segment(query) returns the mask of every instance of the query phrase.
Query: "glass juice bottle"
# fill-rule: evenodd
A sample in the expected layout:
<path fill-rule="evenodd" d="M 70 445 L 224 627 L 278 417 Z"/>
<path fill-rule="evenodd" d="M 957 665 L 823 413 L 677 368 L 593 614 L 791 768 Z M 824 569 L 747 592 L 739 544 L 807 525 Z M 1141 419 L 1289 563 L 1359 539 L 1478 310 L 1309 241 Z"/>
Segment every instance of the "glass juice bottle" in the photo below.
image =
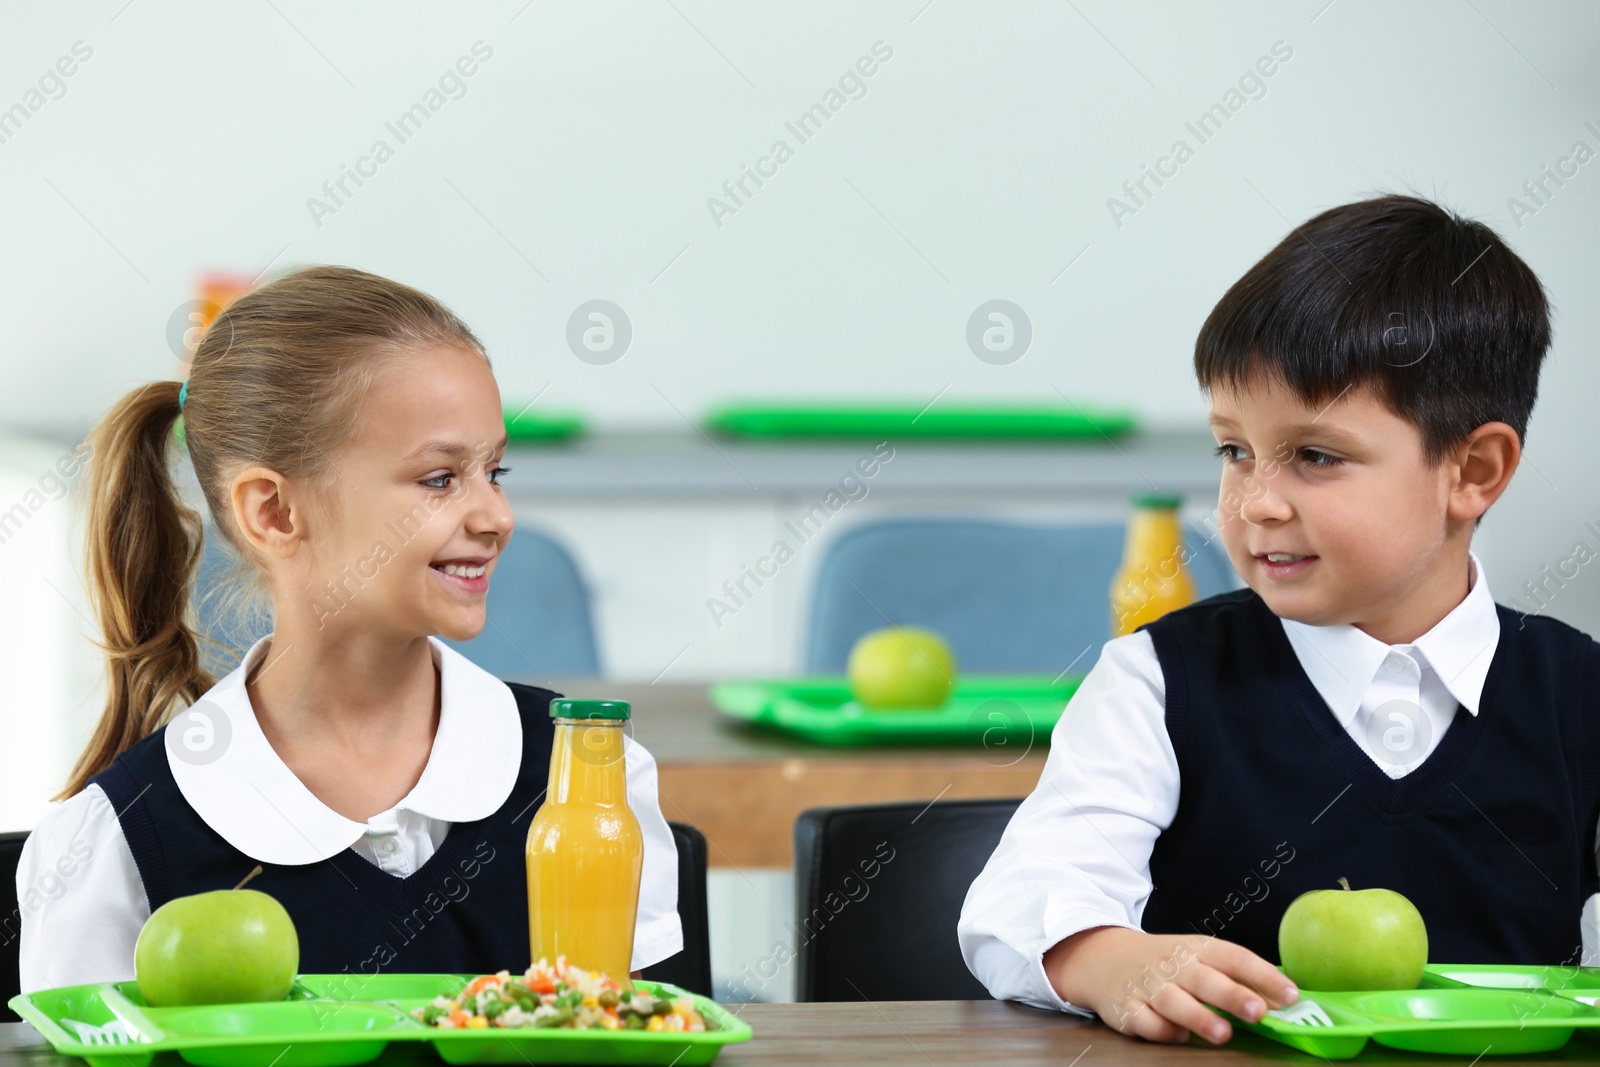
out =
<path fill-rule="evenodd" d="M 551 702 L 551 715 L 555 722 L 548 791 L 529 828 L 526 853 L 531 960 L 547 959 L 552 965 L 563 954 L 570 965 L 606 974 L 628 988 L 643 857 L 643 842 L 639 825 L 627 802 L 623 731 L 631 712 L 627 702 L 559 699 Z"/>
<path fill-rule="evenodd" d="M 1123 561 L 1113 579 L 1110 592 L 1111 623 L 1113 636 L 1125 635 L 1175 609 L 1191 603 L 1197 598 L 1190 574 L 1184 566 L 1183 534 L 1179 516 L 1180 497 L 1173 494 L 1139 494 L 1133 498 L 1134 510 L 1128 523 Z"/>

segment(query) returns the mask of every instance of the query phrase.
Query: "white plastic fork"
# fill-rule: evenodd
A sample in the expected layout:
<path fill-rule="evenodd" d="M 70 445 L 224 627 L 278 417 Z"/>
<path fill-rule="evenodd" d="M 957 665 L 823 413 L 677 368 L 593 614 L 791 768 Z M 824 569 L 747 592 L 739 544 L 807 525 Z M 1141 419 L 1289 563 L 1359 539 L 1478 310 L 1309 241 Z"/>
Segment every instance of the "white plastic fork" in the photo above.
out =
<path fill-rule="evenodd" d="M 64 1017 L 61 1022 L 72 1027 L 80 1042 L 88 1045 L 99 1046 L 123 1045 L 132 1043 L 131 1036 L 120 1019 L 113 1019 L 102 1025 L 98 1025 Z"/>
<path fill-rule="evenodd" d="M 1290 1024 L 1317 1027 L 1335 1025 L 1333 1020 L 1321 1006 L 1312 1000 L 1305 999 L 1282 1009 L 1268 1010 L 1265 1015 Z"/>

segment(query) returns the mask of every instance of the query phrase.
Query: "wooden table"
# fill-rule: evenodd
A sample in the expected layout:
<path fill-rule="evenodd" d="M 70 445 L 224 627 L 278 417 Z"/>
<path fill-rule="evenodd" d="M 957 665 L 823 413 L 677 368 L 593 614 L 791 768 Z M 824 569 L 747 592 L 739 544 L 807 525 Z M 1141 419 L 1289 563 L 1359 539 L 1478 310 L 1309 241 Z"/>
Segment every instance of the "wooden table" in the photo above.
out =
<path fill-rule="evenodd" d="M 1043 766 L 1048 738 L 1042 735 L 1020 750 L 986 750 L 980 747 L 839 748 L 804 742 L 728 718 L 713 709 L 704 684 L 617 684 L 588 679 L 575 680 L 515 679 L 551 688 L 570 697 L 623 699 L 633 704 L 633 736 L 655 756 L 660 770 L 659 789 L 663 814 L 670 820 L 692 823 L 707 835 L 712 867 L 792 868 L 792 831 L 797 814 L 810 807 L 943 799 L 1021 797 L 1033 790 Z"/>
<path fill-rule="evenodd" d="M 1238 1064 L 1301 1063 L 1316 1067 L 1327 1062 L 1246 1033 L 1219 1048 L 1192 1039 L 1188 1046 L 1158 1045 L 1122 1036 L 1099 1023 L 993 1000 L 952 1002 L 748 1005 L 739 1012 L 755 1031 L 751 1041 L 727 1047 L 715 1060 L 715 1067 L 773 1064 L 883 1065 L 994 1064 L 1009 1067 L 1073 1067 L 1141 1067 L 1182 1061 L 1201 1067 L 1231 1067 Z M 0 1024 L 0 1067 L 83 1067 L 83 1060 L 57 1055 L 27 1023 Z M 1391 1051 L 1372 1045 L 1353 1064 L 1439 1065 L 1468 1062 L 1469 1057 L 1435 1057 Z M 1514 1057 L 1516 1066 L 1549 1063 L 1597 1062 L 1600 1047 L 1576 1035 L 1563 1049 L 1534 1058 Z M 392 1045 L 378 1062 L 433 1067 L 441 1063 L 424 1045 Z"/>

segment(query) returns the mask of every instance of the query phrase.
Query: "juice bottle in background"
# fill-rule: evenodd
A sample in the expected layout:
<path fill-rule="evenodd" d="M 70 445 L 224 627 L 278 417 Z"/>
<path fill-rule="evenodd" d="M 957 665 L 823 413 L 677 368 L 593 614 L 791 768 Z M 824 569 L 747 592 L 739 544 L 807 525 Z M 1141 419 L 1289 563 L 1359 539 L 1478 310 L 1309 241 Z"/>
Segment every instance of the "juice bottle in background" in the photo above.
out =
<path fill-rule="evenodd" d="M 1179 510 L 1181 498 L 1174 494 L 1151 493 L 1134 496 L 1134 509 L 1128 524 L 1123 562 L 1112 580 L 1110 595 L 1112 631 L 1114 636 L 1122 636 L 1176 608 L 1192 603 L 1196 598 L 1193 582 L 1184 564 L 1185 556 Z"/>
<path fill-rule="evenodd" d="M 642 830 L 626 801 L 624 727 L 630 716 L 629 704 L 620 701 L 556 700 L 550 704 L 555 727 L 548 791 L 530 826 L 526 848 L 531 959 L 566 957 L 570 964 L 590 971 L 601 971 L 628 987 L 643 858 Z"/>

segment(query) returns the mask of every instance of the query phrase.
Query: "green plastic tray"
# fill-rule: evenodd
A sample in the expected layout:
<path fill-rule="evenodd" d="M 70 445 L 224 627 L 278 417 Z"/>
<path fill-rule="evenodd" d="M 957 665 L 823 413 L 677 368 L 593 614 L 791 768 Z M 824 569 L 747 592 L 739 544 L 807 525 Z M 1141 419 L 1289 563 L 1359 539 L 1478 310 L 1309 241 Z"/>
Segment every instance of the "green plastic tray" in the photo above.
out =
<path fill-rule="evenodd" d="M 1456 965 L 1436 964 L 1426 968 L 1432 985 L 1548 990 L 1592 1004 L 1600 997 L 1600 969 L 1575 967 L 1540 966 Z"/>
<path fill-rule="evenodd" d="M 635 982 L 637 986 L 656 995 L 690 996 L 713 1029 L 700 1033 L 539 1029 L 443 1030 L 426 1026 L 408 1014 L 437 996 L 456 994 L 474 976 L 454 974 L 300 975 L 289 997 L 279 1002 L 160 1008 L 145 1006 L 133 981 L 72 986 L 13 997 L 8 1004 L 62 1054 L 83 1057 L 94 1067 L 147 1067 L 155 1053 L 173 1051 L 195 1067 L 345 1067 L 375 1060 L 392 1042 L 426 1042 L 450 1064 L 537 1064 L 701 1065 L 711 1063 L 724 1045 L 750 1039 L 751 1027 L 715 1002 L 663 983 Z"/>
<path fill-rule="evenodd" d="M 915 744 L 980 745 L 990 749 L 1045 743 L 1083 675 L 991 675 L 960 676 L 949 700 L 940 708 L 880 710 L 865 708 L 853 699 L 847 679 L 842 676 L 813 676 L 797 679 L 759 680 L 718 683 L 710 688 L 711 703 L 725 714 L 815 742 L 838 746 Z"/>
<path fill-rule="evenodd" d="M 915 404 L 830 405 L 730 404 L 713 410 L 706 418 L 707 427 L 718 432 L 741 437 L 872 437 L 1100 439 L 1126 434 L 1136 428 L 1136 417 L 1128 410 L 1095 408 L 1085 405 L 1021 405 L 937 404 L 931 407 Z"/>
<path fill-rule="evenodd" d="M 506 410 L 504 416 L 506 432 L 512 442 L 550 442 L 566 440 L 582 435 L 587 430 L 583 418 L 575 414 L 556 414 L 542 415 Z"/>
<path fill-rule="evenodd" d="M 1360 1054 L 1370 1041 L 1392 1049 L 1473 1057 L 1550 1051 L 1564 1046 L 1576 1031 L 1600 1037 L 1600 1011 L 1593 1002 L 1600 993 L 1600 971 L 1587 968 L 1434 964 L 1427 967 L 1420 987 L 1414 990 L 1367 992 L 1319 992 L 1302 990 L 1296 1004 L 1251 1024 L 1223 1012 L 1237 1027 L 1325 1059 L 1347 1059 Z"/>

